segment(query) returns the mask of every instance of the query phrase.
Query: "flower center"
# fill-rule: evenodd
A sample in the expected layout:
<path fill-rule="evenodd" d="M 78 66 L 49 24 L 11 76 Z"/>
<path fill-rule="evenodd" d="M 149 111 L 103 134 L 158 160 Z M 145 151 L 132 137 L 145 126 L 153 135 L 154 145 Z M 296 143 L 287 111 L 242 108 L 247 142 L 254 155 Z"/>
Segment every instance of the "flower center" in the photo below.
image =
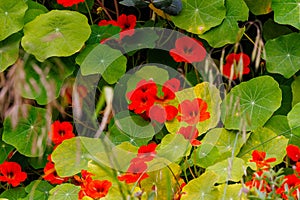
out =
<path fill-rule="evenodd" d="M 58 132 L 60 136 L 64 136 L 65 135 L 65 131 L 63 130 L 59 130 Z"/>
<path fill-rule="evenodd" d="M 12 172 L 8 172 L 7 175 L 8 178 L 13 178 L 14 177 L 14 173 Z"/>

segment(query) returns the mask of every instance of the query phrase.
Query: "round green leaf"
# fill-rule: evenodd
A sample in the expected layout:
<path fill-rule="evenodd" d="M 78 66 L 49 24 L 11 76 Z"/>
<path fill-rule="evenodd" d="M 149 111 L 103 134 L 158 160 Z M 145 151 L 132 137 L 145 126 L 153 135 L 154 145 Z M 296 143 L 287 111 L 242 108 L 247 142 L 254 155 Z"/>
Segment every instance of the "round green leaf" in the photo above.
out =
<path fill-rule="evenodd" d="M 270 158 L 272 157 L 276 158 L 276 161 L 271 163 L 272 166 L 276 166 L 274 165 L 281 163 L 286 154 L 286 149 L 285 151 L 288 141 L 288 139 L 283 136 L 279 136 L 275 133 L 269 129 L 265 128 L 259 128 L 253 132 L 249 138 L 246 143 L 242 148 L 238 156 L 238 157 L 242 158 L 245 162 L 249 164 L 249 161 L 252 157 L 252 154 L 253 150 L 257 150 L 266 152 L 266 158 Z M 250 164 L 251 168 L 253 164 L 253 163 Z"/>
<path fill-rule="evenodd" d="M 222 21 L 225 17 L 226 9 L 224 5 L 224 0 L 208 0 L 204 1 L 194 0 L 182 0 L 183 8 L 179 15 L 170 17 L 176 26 L 189 32 L 197 34 L 202 34 L 212 28 L 222 23 Z"/>
<path fill-rule="evenodd" d="M 291 85 L 292 91 L 292 95 L 293 97 L 292 102 L 292 106 L 293 106 L 300 102 L 300 76 L 297 76 L 294 81 L 293 81 Z"/>
<path fill-rule="evenodd" d="M 24 49 L 29 53 L 34 54 L 38 61 L 43 61 L 48 58 L 54 56 L 68 56 L 72 55 L 80 50 L 84 44 L 84 42 L 88 39 L 91 32 L 87 19 L 85 16 L 75 11 L 59 10 L 53 10 L 47 13 L 39 15 L 35 19 L 28 23 L 24 27 L 24 36 L 22 39 L 21 43 Z"/>
<path fill-rule="evenodd" d="M 221 160 L 225 159 L 225 158 L 221 156 L 221 154 L 219 150 L 216 146 L 213 145 L 208 143 L 203 143 L 205 144 L 201 144 L 193 153 L 191 157 L 191 158 L 195 165 L 199 166 L 203 168 L 206 168 L 213 165 L 217 162 L 221 161 Z"/>
<path fill-rule="evenodd" d="M 19 200 L 21 198 L 25 197 L 26 195 L 25 189 L 22 187 L 16 187 L 18 188 L 14 188 L 6 190 L 2 193 L 1 192 L 0 199 L 4 198 L 8 198 L 10 200 Z"/>
<path fill-rule="evenodd" d="M 182 157 L 187 156 L 191 147 L 190 143 L 189 141 L 184 139 L 184 137 L 180 134 L 168 134 L 162 139 L 161 143 L 157 146 L 156 150 L 157 152 L 157 156 L 162 158 L 166 158 L 167 160 L 171 162 L 175 162 L 179 161 Z"/>
<path fill-rule="evenodd" d="M 22 199 L 23 200 L 47 200 L 49 196 L 49 192 L 53 187 L 51 184 L 46 181 L 36 180 L 34 181 L 33 181 L 27 186 L 26 186 L 25 190 L 28 194 L 26 198 Z"/>
<path fill-rule="evenodd" d="M 189 182 L 188 183 L 183 189 L 182 191 L 182 195 L 181 200 L 203 200 L 214 199 L 214 198 L 211 193 L 213 189 L 214 184 L 218 181 L 218 177 L 219 178 L 217 174 L 211 171 L 207 171 L 209 172 L 206 172 L 197 178 L 194 179 Z"/>
<path fill-rule="evenodd" d="M 299 118 L 300 114 L 299 115 L 300 111 L 300 103 L 297 103 L 288 114 L 287 117 L 289 125 L 291 129 L 292 133 L 298 136 L 300 136 L 300 116 Z"/>
<path fill-rule="evenodd" d="M 221 156 L 217 159 L 223 159 L 231 157 L 232 155 L 236 156 L 239 153 L 240 149 L 244 144 L 246 142 L 242 135 L 234 132 L 233 131 L 229 131 L 223 128 L 214 128 L 207 133 L 201 142 L 203 143 L 201 144 L 209 144 L 217 148 L 218 149 Z"/>
<path fill-rule="evenodd" d="M 27 9 L 27 4 L 22 0 L 5 0 L 0 1 L 0 25 L 1 29 L 0 34 L 0 41 L 6 38 L 10 35 L 17 32 L 22 29 L 24 24 L 23 19 L 24 16 Z"/>
<path fill-rule="evenodd" d="M 19 45 L 22 35 L 19 33 L 17 33 L 10 36 L 9 37 L 2 41 L 0 41 L 0 72 L 3 72 L 8 67 L 14 63 L 15 63 L 19 56 Z"/>
<path fill-rule="evenodd" d="M 264 125 L 276 110 L 280 107 L 282 98 L 280 89 L 278 84 L 272 77 L 268 76 L 261 76 L 242 83 L 236 86 L 231 90 L 222 103 L 222 120 L 224 124 L 226 129 L 240 129 L 248 131 L 253 130 Z"/>
<path fill-rule="evenodd" d="M 215 196 L 212 198 L 215 199 L 234 200 L 243 200 L 247 199 L 246 197 L 246 193 L 241 192 L 241 191 L 244 186 L 241 184 L 220 184 L 222 185 L 215 186 L 213 191 L 212 191 Z"/>
<path fill-rule="evenodd" d="M 24 69 L 26 74 L 26 82 L 29 87 L 23 88 L 22 93 L 23 97 L 31 99 L 35 99 L 40 105 L 45 105 L 58 97 L 63 83 L 66 77 L 73 73 L 75 66 L 71 64 L 67 61 L 62 60 L 58 58 L 54 58 L 45 61 L 42 63 L 37 62 L 35 59 L 28 59 L 28 61 L 25 65 Z M 38 70 L 44 71 L 48 71 L 44 78 L 48 85 L 43 82 L 43 77 L 41 77 L 34 67 L 38 67 Z M 54 91 L 51 91 L 53 96 L 49 96 L 49 87 Z"/>
<path fill-rule="evenodd" d="M 298 29 L 300 29 L 300 0 L 272 0 L 272 7 L 274 11 L 274 17 L 275 21 L 281 24 L 288 24 L 293 26 L 297 28 Z"/>
<path fill-rule="evenodd" d="M 58 185 L 54 188 L 50 190 L 50 193 L 49 200 L 78 200 L 78 194 L 80 190 L 80 186 L 76 186 L 72 184 L 68 183 L 64 183 L 66 184 L 62 184 Z"/>
<path fill-rule="evenodd" d="M 90 51 L 88 55 L 86 56 L 81 65 L 81 71 L 83 75 L 88 75 L 100 73 L 103 76 L 104 80 L 111 84 L 115 83 L 121 76 L 125 73 L 126 69 L 127 60 L 125 56 L 123 56 L 121 52 L 106 45 L 100 44 Z"/>
<path fill-rule="evenodd" d="M 154 133 L 154 129 L 150 127 L 145 128 L 147 129 L 141 129 L 141 127 L 134 123 L 134 127 L 138 127 L 139 130 L 143 130 L 140 132 L 139 132 L 135 129 L 133 130 L 133 134 L 130 132 L 128 134 L 120 129 L 118 123 L 114 123 L 116 122 L 113 120 L 110 122 L 112 123 L 109 128 L 109 134 L 108 136 L 112 143 L 116 145 L 120 144 L 123 142 L 127 141 L 136 146 L 147 145 L 148 143 L 152 138 L 153 137 L 153 134 L 149 134 L 150 132 Z M 144 135 L 144 130 L 146 131 L 146 134 L 152 135 L 151 137 L 146 138 L 143 136 L 144 137 L 140 137 L 139 134 L 143 134 Z M 134 122 L 130 120 L 129 124 L 131 124 Z M 130 117 L 137 118 L 137 116 L 136 116 L 132 116 Z M 123 121 L 125 124 L 126 127 L 126 121 Z M 137 135 L 135 137 L 132 135 Z M 128 119 L 130 116 L 127 117 L 127 118 Z M 147 130 L 148 128 L 148 132 Z"/>
<path fill-rule="evenodd" d="M 289 139 L 289 144 L 293 144 L 298 145 L 300 144 L 300 135 L 296 135 L 292 133 L 290 126 L 289 127 L 287 116 L 279 115 L 275 115 L 266 123 L 264 127 L 265 127 L 271 130 L 278 135 L 282 135 Z"/>
<path fill-rule="evenodd" d="M 226 0 L 225 3 L 226 10 L 226 14 L 225 18 L 220 25 L 214 27 L 208 31 L 201 35 L 198 36 L 206 40 L 207 40 L 210 45 L 215 48 L 224 46 L 225 44 L 229 44 L 234 43 L 239 40 L 243 34 L 244 30 L 244 28 L 239 28 L 238 23 L 238 21 L 244 21 L 248 19 L 248 8 L 243 0 Z M 221 35 L 227 36 L 225 37 L 218 37 Z"/>
<path fill-rule="evenodd" d="M 272 40 L 268 40 L 265 46 L 266 56 L 266 65 L 267 69 L 269 72 L 282 74 L 285 78 L 289 78 L 295 74 L 300 68 L 300 52 L 299 48 L 300 44 L 300 34 L 298 33 L 292 33 L 287 35 L 281 36 Z"/>
<path fill-rule="evenodd" d="M 26 117 L 20 117 L 17 122 L 16 127 L 12 127 L 12 120 L 10 116 L 4 120 L 3 141 L 13 146 L 22 154 L 29 157 L 35 157 L 43 155 L 45 150 L 48 133 L 46 129 L 46 110 L 42 108 L 38 108 L 31 106 L 26 106 L 28 112 Z"/>
<path fill-rule="evenodd" d="M 102 143 L 100 139 L 93 138 L 81 137 L 77 136 L 77 137 L 66 140 L 55 149 L 52 154 L 52 159 L 55 164 L 55 167 L 58 174 L 63 177 L 72 176 L 78 173 L 83 169 L 87 169 L 89 160 L 97 153 L 95 152 L 100 152 L 104 151 Z M 86 145 L 93 149 L 93 152 L 86 149 Z"/>
<path fill-rule="evenodd" d="M 234 157 L 232 161 L 231 158 L 229 158 L 227 159 L 217 163 L 207 168 L 207 172 L 210 171 L 214 172 L 215 174 L 219 174 L 219 178 L 217 182 L 218 183 L 224 183 L 228 181 L 232 181 L 237 182 L 241 181 L 242 178 L 244 174 L 244 168 L 245 170 L 246 166 L 244 166 L 244 160 L 240 159 L 241 158 Z"/>
<path fill-rule="evenodd" d="M 262 0 L 264 1 L 258 0 L 244 0 L 248 7 L 251 12 L 256 15 L 261 15 L 266 14 L 271 12 L 272 10 L 271 6 L 272 0 Z"/>

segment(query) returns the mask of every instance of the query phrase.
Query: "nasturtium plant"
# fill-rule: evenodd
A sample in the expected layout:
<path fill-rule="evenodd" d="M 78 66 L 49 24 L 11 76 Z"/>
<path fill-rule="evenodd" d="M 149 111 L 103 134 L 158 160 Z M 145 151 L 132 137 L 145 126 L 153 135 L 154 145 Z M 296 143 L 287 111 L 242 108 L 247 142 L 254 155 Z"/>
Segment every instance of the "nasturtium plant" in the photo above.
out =
<path fill-rule="evenodd" d="M 73 11 L 61 10 L 53 10 L 49 12 L 38 16 L 33 20 L 24 26 L 24 36 L 21 42 L 23 48 L 28 52 L 34 55 L 41 62 L 52 56 L 69 56 L 79 51 L 83 46 L 85 41 L 89 38 L 91 31 L 86 18 L 81 14 L 77 12 Z"/>
<path fill-rule="evenodd" d="M 300 103 L 297 103 L 288 114 L 287 117 L 289 125 L 291 129 L 291 132 L 296 135 L 299 136 L 300 136 L 300 122 L 299 124 L 300 120 L 299 116 L 300 108 Z"/>
<path fill-rule="evenodd" d="M 213 189 L 214 184 L 218 181 L 218 174 L 215 173 L 211 171 L 209 171 L 202 174 L 202 175 L 197 178 L 196 178 L 191 181 L 184 187 L 183 191 L 182 200 L 202 199 L 212 199 L 213 197 L 211 193 Z"/>
<path fill-rule="evenodd" d="M 238 182 L 241 180 L 244 173 L 244 170 L 246 167 L 244 163 L 244 160 L 241 159 L 236 157 L 232 157 L 234 158 L 229 158 L 220 162 L 217 163 L 212 166 L 210 166 L 207 168 L 207 172 L 210 171 L 214 172 L 214 173 L 219 175 L 218 183 L 224 183 L 230 181 Z"/>
<path fill-rule="evenodd" d="M 0 72 L 2 72 L 7 69 L 10 65 L 14 64 L 18 58 L 19 54 L 19 45 L 21 40 L 22 34 L 18 33 L 16 33 L 3 40 L 4 41 L 0 41 Z"/>
<path fill-rule="evenodd" d="M 272 8 L 274 11 L 274 17 L 275 21 L 281 24 L 288 24 L 293 26 L 298 29 L 300 29 L 300 19 L 299 21 L 300 15 L 299 7 L 300 1 L 298 0 L 272 0 Z"/>
<path fill-rule="evenodd" d="M 272 0 L 266 0 L 262 1 L 258 0 L 244 0 L 248 7 L 251 12 L 256 15 L 261 15 L 269 13 L 272 11 Z"/>
<path fill-rule="evenodd" d="M 25 188 L 26 193 L 28 193 L 26 197 L 21 200 L 28 200 L 32 199 L 37 200 L 47 200 L 49 196 L 49 192 L 53 187 L 51 184 L 45 181 L 39 180 L 37 180 L 32 182 L 27 186 Z"/>
<path fill-rule="evenodd" d="M 278 37 L 272 40 L 268 40 L 266 43 L 265 47 L 266 55 L 266 66 L 268 71 L 274 73 L 278 73 L 282 75 L 286 78 L 290 78 L 294 74 L 300 69 L 299 65 L 300 59 L 300 52 L 298 48 L 297 48 L 300 44 L 300 34 L 298 33 L 292 33 L 290 34 Z"/>
<path fill-rule="evenodd" d="M 48 132 L 46 128 L 47 121 L 46 120 L 46 116 L 47 114 L 45 109 L 31 106 L 26 106 L 27 113 L 21 113 L 26 116 L 22 116 L 17 122 L 15 128 L 12 123 L 12 117 L 7 117 L 4 122 L 4 126 L 2 138 L 4 142 L 13 146 L 21 153 L 29 157 L 37 157 L 43 155 L 44 151 L 45 151 Z M 40 140 L 40 145 L 36 147 L 36 140 Z M 22 112 L 22 109 L 19 110 Z"/>
<path fill-rule="evenodd" d="M 300 163 L 300 69 L 299 0 L 100 0 L 53 0 L 49 1 L 25 0 L 0 0 L 0 200 L 109 200 L 139 199 L 143 200 L 254 199 L 298 199 Z"/>
<path fill-rule="evenodd" d="M 0 37 L 0 41 L 3 40 L 12 34 L 17 32 L 21 30 L 22 29 L 24 24 L 23 19 L 26 11 L 28 7 L 26 3 L 22 0 L 13 0 L 9 1 L 1 1 L 0 4 L 0 24 L 1 28 Z"/>
<path fill-rule="evenodd" d="M 292 144 L 299 145 L 300 139 L 300 135 L 297 135 L 292 132 L 288 122 L 287 116 L 280 115 L 276 115 L 274 116 L 268 120 L 268 122 L 263 126 L 271 130 L 275 133 L 280 136 L 280 135 L 284 136 L 289 139 L 289 144 Z"/>
<path fill-rule="evenodd" d="M 37 101 L 41 105 L 45 105 L 50 102 L 54 100 L 59 96 L 63 82 L 64 82 L 65 78 L 72 74 L 75 68 L 76 67 L 69 64 L 68 60 L 59 60 L 55 58 L 46 60 L 45 62 L 41 63 L 32 58 L 29 58 L 25 65 L 26 81 L 27 87 L 22 88 L 22 96 L 29 99 L 33 99 Z M 53 94 L 49 95 L 49 88 L 54 89 Z"/>
<path fill-rule="evenodd" d="M 173 102 L 174 105 L 177 106 L 185 100 L 189 100 L 192 101 L 197 98 L 199 98 L 203 100 L 207 103 L 207 110 L 210 114 L 209 118 L 203 121 L 196 123 L 196 126 L 200 134 L 204 133 L 211 128 L 215 127 L 217 125 L 220 115 L 220 106 L 221 102 L 220 93 L 218 89 L 213 85 L 207 82 L 202 82 L 204 83 L 197 84 L 196 86 L 189 88 L 176 92 L 176 101 Z M 171 121 L 167 121 L 165 124 L 168 131 L 172 133 L 176 133 L 179 129 L 180 127 L 184 127 L 189 125 L 188 123 L 183 121 L 179 121 L 178 119 L 175 119 Z"/>
<path fill-rule="evenodd" d="M 226 15 L 224 19 L 221 24 L 215 27 L 204 33 L 199 35 L 199 37 L 205 39 L 211 46 L 216 48 L 224 46 L 226 44 L 230 44 L 234 43 L 241 38 L 245 28 L 240 28 L 238 24 L 238 21 L 245 21 L 248 17 L 248 8 L 244 1 L 242 0 L 226 0 L 225 3 L 226 11 Z M 226 33 L 226 37 L 222 37 L 222 39 L 221 39 L 217 36 L 221 35 L 225 35 Z"/>
<path fill-rule="evenodd" d="M 292 95 L 293 99 L 292 100 L 292 104 L 293 106 L 300 102 L 300 89 L 299 91 L 300 85 L 300 76 L 297 76 L 294 80 L 292 84 L 291 83 Z"/>
<path fill-rule="evenodd" d="M 198 34 L 202 34 L 205 32 L 218 25 L 220 25 L 225 17 L 226 11 L 224 4 L 224 0 L 218 0 L 214 1 L 210 0 L 206 1 L 188 0 L 182 0 L 183 8 L 179 15 L 170 17 L 175 25 L 182 29 L 184 29 L 191 33 Z"/>
<path fill-rule="evenodd" d="M 246 143 L 242 148 L 238 155 L 238 157 L 244 159 L 245 163 L 252 167 L 255 167 L 254 163 L 250 163 L 250 159 L 252 158 L 251 154 L 253 150 L 254 149 L 258 149 L 257 150 L 266 152 L 267 158 L 276 158 L 276 160 L 273 164 L 273 166 L 282 162 L 284 157 L 285 157 L 286 153 L 285 149 L 288 143 L 288 139 L 283 136 L 279 136 L 268 128 L 258 128 L 258 129 L 252 132 Z"/>
<path fill-rule="evenodd" d="M 231 90 L 222 103 L 222 120 L 224 124 L 226 129 L 239 129 L 248 131 L 256 129 L 264 125 L 267 121 L 272 115 L 279 107 L 282 99 L 281 95 L 281 91 L 278 84 L 272 77 L 268 76 L 261 76 L 240 84 L 236 86 Z"/>
<path fill-rule="evenodd" d="M 69 183 L 65 183 L 65 184 L 58 185 L 52 189 L 51 189 L 49 193 L 50 193 L 49 200 L 63 200 L 67 199 L 72 200 L 77 200 L 78 198 L 78 193 L 80 189 L 79 186 L 75 186 L 75 185 Z"/>
<path fill-rule="evenodd" d="M 87 75 L 96 74 L 98 73 L 102 75 L 105 80 L 109 83 L 114 83 L 125 73 L 126 69 L 126 65 L 127 61 L 126 57 L 122 55 L 122 53 L 118 50 L 112 48 L 107 45 L 103 44 L 100 44 L 95 47 L 89 52 L 81 63 L 81 72 L 83 75 Z"/>

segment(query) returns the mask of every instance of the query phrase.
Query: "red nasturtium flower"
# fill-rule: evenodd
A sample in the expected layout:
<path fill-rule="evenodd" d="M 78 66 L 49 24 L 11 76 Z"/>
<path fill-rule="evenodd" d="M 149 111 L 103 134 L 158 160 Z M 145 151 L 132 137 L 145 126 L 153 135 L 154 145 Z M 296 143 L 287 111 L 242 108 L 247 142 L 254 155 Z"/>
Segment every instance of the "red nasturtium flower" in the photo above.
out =
<path fill-rule="evenodd" d="M 203 61 L 206 56 L 206 51 L 203 46 L 203 44 L 199 41 L 193 38 L 187 37 L 189 36 L 183 36 L 185 37 L 178 38 L 175 43 L 175 48 L 174 48 L 170 50 L 170 54 L 176 62 L 182 62 L 191 63 Z"/>
<path fill-rule="evenodd" d="M 2 182 L 6 182 L 14 187 L 18 186 L 21 182 L 25 181 L 26 177 L 27 179 L 27 175 L 26 173 L 21 171 L 21 167 L 18 163 L 14 162 L 10 162 L 4 161 L 0 166 L 0 181 Z"/>
<path fill-rule="evenodd" d="M 175 97 L 175 92 L 179 91 L 180 86 L 180 82 L 177 78 L 172 78 L 164 83 L 162 87 L 162 89 L 163 95 L 158 97 L 157 95 L 155 103 L 157 103 L 151 107 L 148 113 L 150 119 L 154 120 L 160 123 L 164 123 L 165 121 L 169 121 L 173 119 L 174 119 L 178 112 L 177 108 L 175 106 L 169 105 L 168 106 L 168 101 L 173 100 Z"/>
<path fill-rule="evenodd" d="M 128 35 L 129 36 L 130 36 L 134 34 L 134 29 L 136 25 L 136 16 L 134 15 L 128 15 L 128 16 L 124 14 L 123 14 L 118 17 L 117 22 L 118 26 L 123 30 L 121 31 L 126 31 L 126 34 L 122 36 Z"/>
<path fill-rule="evenodd" d="M 69 139 L 75 137 L 75 135 L 73 132 L 73 127 L 71 123 L 69 122 L 63 122 L 55 121 L 51 126 L 52 131 L 48 133 L 49 137 L 51 138 L 53 143 L 56 145 L 60 144 L 63 141 L 67 139 Z"/>
<path fill-rule="evenodd" d="M 300 148 L 298 146 L 294 145 L 288 145 L 286 148 L 287 156 L 292 160 L 296 162 L 300 160 Z"/>
<path fill-rule="evenodd" d="M 119 175 L 118 178 L 119 181 L 125 181 L 127 184 L 132 183 L 139 182 L 146 178 L 150 177 L 149 176 L 145 171 L 147 170 L 147 166 L 146 163 L 142 162 L 138 160 L 137 162 L 131 162 L 131 163 L 126 173 L 122 175 Z"/>
<path fill-rule="evenodd" d="M 206 102 L 200 98 L 195 98 L 195 99 L 191 101 L 189 100 L 185 100 L 179 104 L 178 109 L 178 110 L 181 115 L 177 116 L 178 121 L 183 121 L 191 125 L 193 125 L 199 122 L 205 121 L 206 120 L 210 118 L 210 113 L 208 112 L 207 111 L 208 106 Z"/>
<path fill-rule="evenodd" d="M 141 114 L 149 110 L 152 105 L 154 104 L 157 92 L 157 87 L 155 83 L 151 80 L 147 81 L 143 79 L 137 85 L 136 89 L 126 94 L 128 98 L 131 102 L 128 107 L 128 109 L 133 111 L 137 114 Z"/>
<path fill-rule="evenodd" d="M 65 7 L 70 7 L 76 4 L 84 2 L 86 0 L 57 0 L 57 3 L 63 5 Z"/>
<path fill-rule="evenodd" d="M 156 150 L 157 144 L 155 143 L 151 143 L 147 145 L 141 145 L 143 146 L 139 147 L 138 151 L 137 158 L 143 161 L 144 162 L 150 161 L 153 160 L 153 159 L 156 155 Z"/>
<path fill-rule="evenodd" d="M 276 158 L 270 158 L 266 159 L 266 152 L 255 150 L 252 153 L 252 160 L 251 158 L 250 162 L 255 162 L 258 169 L 266 169 L 270 168 L 270 164 L 268 163 L 275 162 L 276 160 Z"/>
<path fill-rule="evenodd" d="M 128 15 L 122 14 L 118 17 L 117 21 L 113 20 L 102 20 L 97 24 L 100 26 L 102 26 L 111 25 L 120 27 L 122 29 L 120 35 L 121 39 L 125 36 L 132 36 L 134 33 L 134 29 L 136 25 L 136 16 L 134 15 Z"/>
<path fill-rule="evenodd" d="M 223 75 L 227 77 L 228 78 L 230 78 L 232 72 L 232 80 L 234 80 L 238 78 L 241 71 L 242 74 L 249 74 L 250 72 L 250 67 L 249 69 L 250 62 L 250 58 L 247 54 L 241 53 L 238 54 L 232 53 L 226 57 L 226 62 L 223 67 Z"/>
<path fill-rule="evenodd" d="M 198 146 L 202 143 L 200 141 L 196 139 L 198 137 L 199 133 L 199 132 L 195 126 L 189 126 L 187 127 L 181 127 L 177 133 L 177 134 L 181 134 L 183 135 L 185 139 L 189 140 L 192 146 Z"/>
<path fill-rule="evenodd" d="M 112 184 L 110 181 L 106 180 L 94 180 L 90 177 L 94 175 L 93 174 L 85 170 L 81 170 L 81 177 L 80 177 L 77 175 L 74 176 L 74 179 L 78 182 L 79 182 L 81 189 L 79 193 L 78 194 L 78 199 L 80 200 L 84 197 L 86 196 L 90 197 L 94 199 L 99 199 L 106 196 Z"/>

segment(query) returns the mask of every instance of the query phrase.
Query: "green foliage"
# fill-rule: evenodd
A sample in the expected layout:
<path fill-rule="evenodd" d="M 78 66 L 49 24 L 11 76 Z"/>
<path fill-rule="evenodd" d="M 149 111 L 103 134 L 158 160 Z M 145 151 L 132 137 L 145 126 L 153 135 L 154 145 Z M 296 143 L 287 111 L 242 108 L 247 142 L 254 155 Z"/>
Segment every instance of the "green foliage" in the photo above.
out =
<path fill-rule="evenodd" d="M 272 40 L 268 40 L 266 43 L 265 47 L 266 51 L 266 58 L 267 64 L 266 66 L 268 71 L 274 73 L 278 73 L 282 75 L 286 78 L 289 78 L 297 72 L 300 68 L 298 64 L 300 61 L 300 52 L 298 48 L 300 44 L 300 34 L 298 33 L 292 33 L 290 34 L 278 37 Z"/>
<path fill-rule="evenodd" d="M 0 4 L 0 25 L 1 29 L 0 36 L 0 41 L 3 40 L 12 34 L 17 32 L 22 29 L 24 24 L 23 19 L 26 11 L 28 7 L 27 7 L 26 3 L 22 0 L 12 0 L 8 1 L 1 1 Z"/>
<path fill-rule="evenodd" d="M 265 123 L 280 106 L 281 100 L 281 91 L 278 84 L 272 77 L 268 76 L 263 76 L 254 78 L 247 82 L 244 82 L 233 88 L 226 97 L 222 104 L 222 120 L 224 124 L 227 129 L 239 129 L 248 131 L 257 129 L 259 127 L 263 126 Z"/>
<path fill-rule="evenodd" d="M 299 5 L 300 1 L 298 0 L 272 0 L 272 7 L 274 11 L 274 17 L 275 21 L 281 24 L 288 24 L 293 26 L 297 28 L 298 29 L 300 29 L 300 16 Z"/>
<path fill-rule="evenodd" d="M 224 4 L 224 0 L 209 0 L 205 1 L 189 0 L 182 0 L 183 8 L 179 15 L 175 16 L 172 16 L 172 20 L 176 26 L 189 32 L 197 34 L 202 34 L 205 32 L 218 25 L 220 25 L 225 17 L 226 11 Z"/>
<path fill-rule="evenodd" d="M 24 27 L 24 36 L 21 42 L 23 47 L 27 52 L 32 54 L 41 62 L 52 56 L 69 56 L 79 51 L 82 47 L 84 43 L 90 35 L 91 31 L 85 16 L 77 12 L 64 10 L 53 10 L 47 13 L 39 15 L 35 19 L 28 23 Z"/>
<path fill-rule="evenodd" d="M 243 21 L 247 20 L 248 16 L 248 9 L 244 1 L 242 0 L 225 0 L 226 14 L 225 18 L 220 25 L 214 27 L 208 31 L 203 34 L 200 34 L 199 37 L 204 39 L 213 47 L 218 48 L 216 47 L 221 47 L 227 44 L 232 44 L 241 39 L 243 33 L 244 33 L 245 29 L 238 26 L 238 21 Z M 218 37 L 221 35 L 226 35 L 226 37 Z"/>
<path fill-rule="evenodd" d="M 58 185 L 52 189 L 51 188 L 50 193 L 49 200 L 67 200 L 65 199 L 72 200 L 78 200 L 78 193 L 80 189 L 80 187 L 69 183 L 65 183 L 65 184 Z"/>
<path fill-rule="evenodd" d="M 21 117 L 18 121 L 15 127 L 11 124 L 13 119 L 10 116 L 5 119 L 4 124 L 3 134 L 2 138 L 4 142 L 13 146 L 21 153 L 29 157 L 35 157 L 43 155 L 44 151 L 45 151 L 48 134 L 46 127 L 46 110 L 42 108 L 39 108 L 31 106 L 26 106 L 27 112 L 29 113 L 22 113 L 26 115 L 26 116 Z M 37 141 L 40 141 L 40 145 L 38 147 L 36 144 Z"/>

